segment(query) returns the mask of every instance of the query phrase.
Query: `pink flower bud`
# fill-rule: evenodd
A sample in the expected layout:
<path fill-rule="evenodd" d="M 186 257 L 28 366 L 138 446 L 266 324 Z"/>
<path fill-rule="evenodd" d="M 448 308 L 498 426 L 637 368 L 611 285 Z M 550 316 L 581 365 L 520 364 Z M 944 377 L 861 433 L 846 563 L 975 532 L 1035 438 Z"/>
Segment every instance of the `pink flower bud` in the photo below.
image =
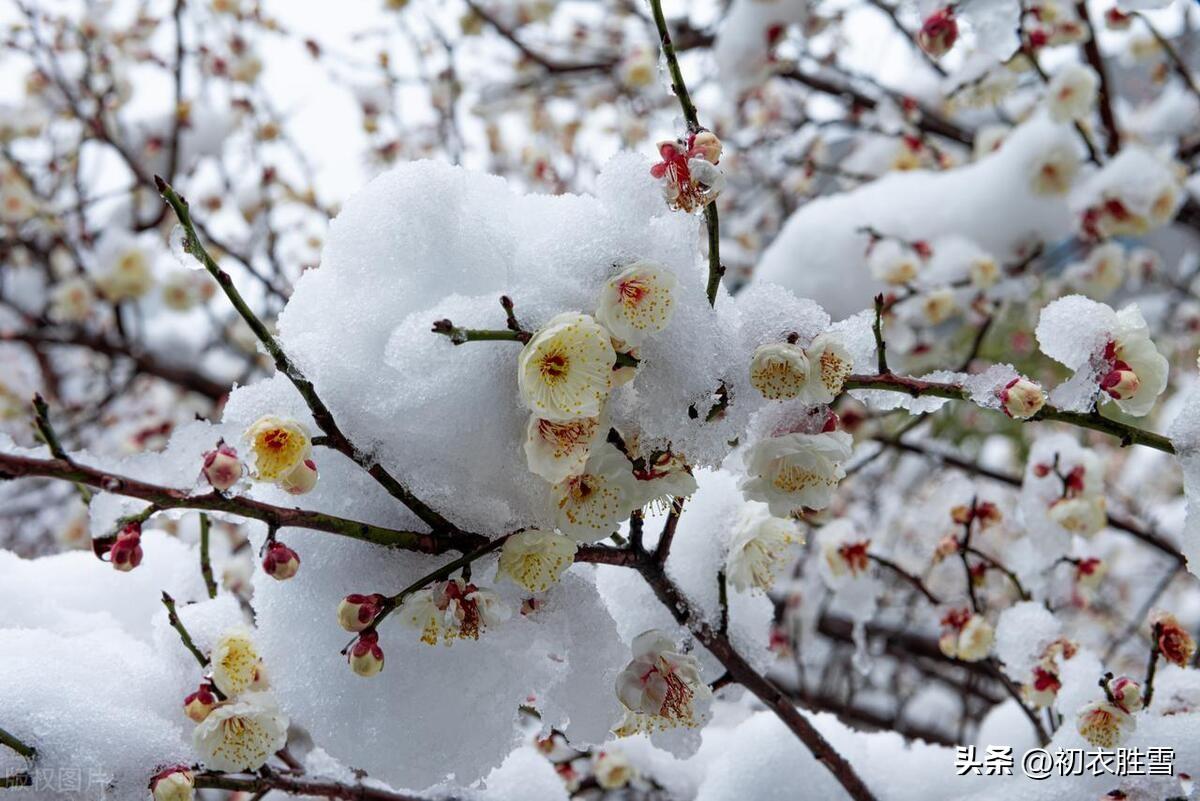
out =
<path fill-rule="evenodd" d="M 272 577 L 280 581 L 290 579 L 298 572 L 300 565 L 300 558 L 294 550 L 280 542 L 271 542 L 267 547 L 262 564 L 265 572 Z"/>
<path fill-rule="evenodd" d="M 1140 387 L 1140 379 L 1124 361 L 1116 361 L 1112 370 L 1103 377 L 1100 382 L 1100 388 L 1115 400 L 1124 400 L 1133 397 Z"/>
<path fill-rule="evenodd" d="M 945 7 L 936 11 L 925 19 L 917 35 L 917 41 L 922 50 L 934 58 L 940 58 L 952 48 L 958 36 L 958 28 L 952 7 Z"/>
<path fill-rule="evenodd" d="M 183 706 L 186 716 L 197 723 L 202 722 L 217 705 L 218 701 L 209 684 L 202 684 L 197 691 L 185 697 Z"/>
<path fill-rule="evenodd" d="M 154 801 L 191 801 L 194 797 L 194 776 L 186 765 L 177 765 L 164 769 L 151 778 L 150 788 Z"/>
<path fill-rule="evenodd" d="M 118 534 L 115 542 L 109 552 L 111 564 L 117 571 L 128 572 L 140 565 L 143 557 L 143 551 L 140 544 L 140 523 L 130 522 Z"/>
<path fill-rule="evenodd" d="M 340 625 L 347 631 L 358 632 L 366 629 L 380 612 L 383 596 L 378 594 L 370 595 L 352 594 L 347 596 L 340 602 L 337 613 Z"/>
<path fill-rule="evenodd" d="M 1131 27 L 1133 19 L 1132 15 L 1123 12 L 1115 5 L 1105 12 L 1104 17 L 1106 25 L 1110 30 L 1125 30 Z"/>
<path fill-rule="evenodd" d="M 205 453 L 202 470 L 203 476 L 214 489 L 224 493 L 240 480 L 243 474 L 243 467 L 237 456 L 236 450 L 222 441 L 212 450 Z"/>
<path fill-rule="evenodd" d="M 376 675 L 383 669 L 384 661 L 384 654 L 378 643 L 378 634 L 373 631 L 362 634 L 352 648 L 348 656 L 349 663 L 353 671 L 360 676 L 368 677 Z"/>
<path fill-rule="evenodd" d="M 1109 689 L 1117 705 L 1126 712 L 1135 713 L 1143 708 L 1143 698 L 1141 684 L 1126 676 L 1121 676 L 1109 683 Z"/>
<path fill-rule="evenodd" d="M 722 142 L 712 131 L 701 131 L 690 136 L 688 152 L 690 156 L 701 158 L 713 164 L 719 163 L 722 150 Z"/>
<path fill-rule="evenodd" d="M 998 394 L 1005 414 L 1011 418 L 1018 419 L 1028 419 L 1038 412 L 1043 406 L 1045 402 L 1045 395 L 1040 385 L 1023 377 L 1018 377 L 1011 380 Z"/>
<path fill-rule="evenodd" d="M 299 495 L 308 493 L 315 487 L 318 477 L 318 471 L 315 462 L 311 459 L 305 459 L 289 472 L 278 480 L 278 485 L 290 494 Z"/>

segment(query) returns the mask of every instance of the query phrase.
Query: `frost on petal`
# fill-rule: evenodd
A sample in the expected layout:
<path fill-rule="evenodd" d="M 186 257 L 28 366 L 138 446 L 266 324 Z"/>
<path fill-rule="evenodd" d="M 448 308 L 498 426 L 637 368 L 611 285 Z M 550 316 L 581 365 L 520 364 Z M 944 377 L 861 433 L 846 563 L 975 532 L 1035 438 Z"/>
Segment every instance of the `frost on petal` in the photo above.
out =
<path fill-rule="evenodd" d="M 583 417 L 597 417 L 609 392 L 615 355 L 608 333 L 591 316 L 575 313 L 562 313 L 550 320 L 525 346 L 520 354 L 518 380 L 521 395 L 527 407 L 537 415 L 548 420 L 564 422 Z"/>
<path fill-rule="evenodd" d="M 637 346 L 648 335 L 660 332 L 666 328 L 674 311 L 673 293 L 677 283 L 675 275 L 661 265 L 652 262 L 638 261 L 604 284 L 595 319 L 608 329 L 613 336 L 627 344 Z"/>

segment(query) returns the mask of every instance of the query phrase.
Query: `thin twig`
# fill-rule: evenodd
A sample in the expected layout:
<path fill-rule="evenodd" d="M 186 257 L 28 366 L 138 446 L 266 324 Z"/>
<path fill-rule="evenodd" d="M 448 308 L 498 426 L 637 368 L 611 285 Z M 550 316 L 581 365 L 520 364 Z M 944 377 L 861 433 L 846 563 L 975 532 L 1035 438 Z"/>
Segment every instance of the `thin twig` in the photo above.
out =
<path fill-rule="evenodd" d="M 0 744 L 9 748 L 28 760 L 33 760 L 36 756 L 36 749 L 26 744 L 16 737 L 4 729 L 0 727 Z"/>
<path fill-rule="evenodd" d="M 178 633 L 183 644 L 196 660 L 202 669 L 206 669 L 210 664 L 210 660 L 197 647 L 177 614 L 176 603 L 173 597 L 163 590 L 161 600 L 167 611 L 169 623 Z"/>
<path fill-rule="evenodd" d="M 212 599 L 217 597 L 218 588 L 213 573 L 209 551 L 211 522 L 208 514 L 202 513 L 199 516 L 199 553 L 201 572 L 209 598 Z"/>

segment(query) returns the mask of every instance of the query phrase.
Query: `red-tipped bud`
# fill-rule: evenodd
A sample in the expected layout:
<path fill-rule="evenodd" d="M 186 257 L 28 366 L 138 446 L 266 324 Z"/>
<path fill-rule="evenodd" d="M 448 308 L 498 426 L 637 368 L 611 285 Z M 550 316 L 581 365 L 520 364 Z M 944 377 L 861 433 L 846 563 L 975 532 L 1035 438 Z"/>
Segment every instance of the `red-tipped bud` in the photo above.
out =
<path fill-rule="evenodd" d="M 298 571 L 300 567 L 300 558 L 294 550 L 280 542 L 270 542 L 267 547 L 262 564 L 264 571 L 269 575 L 277 580 L 286 580 L 292 578 Z"/>
<path fill-rule="evenodd" d="M 202 684 L 197 691 L 185 697 L 183 706 L 186 716 L 197 723 L 202 722 L 217 705 L 218 701 L 209 684 Z"/>
<path fill-rule="evenodd" d="M 958 27 L 952 7 L 945 7 L 934 12 L 925 19 L 917 35 L 917 41 L 922 50 L 934 58 L 939 58 L 949 51 L 956 42 L 958 34 Z"/>
<path fill-rule="evenodd" d="M 123 527 L 118 534 L 115 542 L 109 552 L 110 560 L 114 569 L 123 572 L 131 571 L 141 563 L 143 556 L 143 551 L 140 544 L 140 523 L 132 522 Z"/>
<path fill-rule="evenodd" d="M 1123 12 L 1115 5 L 1105 12 L 1104 17 L 1106 25 L 1110 30 L 1126 30 L 1132 25 L 1133 17 L 1129 14 Z"/>
<path fill-rule="evenodd" d="M 1045 395 L 1041 387 L 1036 383 L 1022 377 L 1018 377 L 1011 380 L 999 393 L 999 399 L 1006 415 L 1015 419 L 1027 419 L 1035 414 L 1045 405 Z"/>
<path fill-rule="evenodd" d="M 309 493 L 315 486 L 318 479 L 318 471 L 315 462 L 311 459 L 305 459 L 289 472 L 278 480 L 278 485 L 290 494 L 297 495 Z"/>
<path fill-rule="evenodd" d="M 239 460 L 235 449 L 227 445 L 222 441 L 212 450 L 205 453 L 202 469 L 203 476 L 214 489 L 223 492 L 229 489 L 240 480 L 243 474 L 243 466 Z"/>
<path fill-rule="evenodd" d="M 1124 400 L 1133 397 L 1140 387 L 1140 379 L 1126 363 L 1119 361 L 1114 364 L 1114 368 L 1101 379 L 1100 388 L 1115 400 Z"/>
<path fill-rule="evenodd" d="M 191 801 L 194 797 L 194 775 L 186 765 L 177 765 L 165 769 L 151 777 L 150 786 L 153 801 Z"/>
<path fill-rule="evenodd" d="M 1108 688 L 1115 702 L 1121 709 L 1128 713 L 1135 713 L 1143 708 L 1143 697 L 1141 685 L 1136 681 L 1126 676 L 1122 676 L 1110 681 Z"/>
<path fill-rule="evenodd" d="M 384 596 L 377 594 L 370 595 L 352 594 L 345 597 L 339 604 L 337 614 L 340 625 L 347 631 L 356 632 L 362 631 L 369 626 L 380 612 Z"/>
<path fill-rule="evenodd" d="M 348 656 L 349 663 L 353 671 L 360 676 L 368 677 L 376 675 L 383 669 L 384 661 L 384 654 L 378 643 L 378 634 L 373 631 L 362 634 L 352 648 Z"/>

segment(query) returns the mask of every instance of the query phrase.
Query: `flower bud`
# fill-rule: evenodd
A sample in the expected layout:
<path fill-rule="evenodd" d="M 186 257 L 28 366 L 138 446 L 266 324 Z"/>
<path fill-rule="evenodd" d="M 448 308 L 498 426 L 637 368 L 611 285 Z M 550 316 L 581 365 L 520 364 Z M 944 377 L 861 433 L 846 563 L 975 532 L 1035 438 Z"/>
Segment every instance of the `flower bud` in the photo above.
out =
<path fill-rule="evenodd" d="M 693 135 L 690 143 L 689 154 L 703 159 L 713 164 L 718 164 L 722 151 L 722 142 L 712 131 L 702 131 Z"/>
<path fill-rule="evenodd" d="M 205 453 L 202 470 L 203 476 L 214 489 L 224 493 L 240 480 L 243 474 L 243 467 L 238 457 L 235 449 L 227 445 L 223 441 L 218 443 L 216 448 Z"/>
<path fill-rule="evenodd" d="M 140 543 L 140 523 L 130 522 L 117 534 L 117 539 L 109 553 L 112 566 L 118 571 L 127 572 L 137 567 L 142 561 L 143 553 Z"/>
<path fill-rule="evenodd" d="M 150 788 L 154 801 L 191 801 L 194 797 L 194 777 L 192 773 L 186 766 L 178 765 L 166 769 L 155 775 L 150 782 Z"/>
<path fill-rule="evenodd" d="M 202 684 L 197 691 L 186 696 L 183 704 L 185 713 L 191 720 L 197 723 L 202 722 L 217 705 L 218 701 L 209 684 Z"/>
<path fill-rule="evenodd" d="M 349 663 L 352 669 L 356 674 L 366 677 L 374 676 L 382 670 L 384 665 L 384 654 L 378 643 L 378 634 L 374 632 L 369 632 L 361 635 L 352 648 L 348 656 Z"/>
<path fill-rule="evenodd" d="M 944 7 L 932 13 L 926 18 L 917 34 L 917 41 L 922 50 L 933 58 L 939 58 L 948 52 L 956 42 L 958 34 L 958 28 L 952 7 Z"/>
<path fill-rule="evenodd" d="M 1106 575 L 1107 567 L 1103 561 L 1094 557 L 1082 558 L 1076 563 L 1075 576 L 1077 584 L 1086 589 L 1096 589 Z"/>
<path fill-rule="evenodd" d="M 299 495 L 308 493 L 315 487 L 318 477 L 317 467 L 313 459 L 305 459 L 277 482 L 280 487 L 292 495 Z"/>
<path fill-rule="evenodd" d="M 1132 15 L 1125 13 L 1121 9 L 1114 5 L 1105 12 L 1104 17 L 1106 27 L 1111 30 L 1126 30 L 1131 27 L 1133 19 Z"/>
<path fill-rule="evenodd" d="M 1122 676 L 1109 682 L 1108 688 L 1116 704 L 1128 713 L 1135 713 L 1143 708 L 1143 697 L 1141 684 L 1126 676 Z"/>
<path fill-rule="evenodd" d="M 1011 418 L 1023 420 L 1031 417 L 1043 407 L 1045 402 L 1045 394 L 1040 385 L 1023 377 L 1018 377 L 1011 380 L 999 393 L 999 397 L 1004 413 Z"/>
<path fill-rule="evenodd" d="M 265 572 L 272 577 L 280 581 L 292 578 L 298 571 L 300 567 L 300 558 L 294 550 L 280 542 L 273 541 L 268 544 L 262 564 Z"/>
<path fill-rule="evenodd" d="M 1099 387 L 1115 400 L 1125 400 L 1134 396 L 1140 387 L 1140 379 L 1126 363 L 1117 360 L 1112 370 L 1101 379 Z"/>
<path fill-rule="evenodd" d="M 383 596 L 376 594 L 372 595 L 352 594 L 347 596 L 340 602 L 337 612 L 339 624 L 346 630 L 352 632 L 358 632 L 366 629 L 380 612 Z"/>
<path fill-rule="evenodd" d="M 1155 645 L 1164 659 L 1182 668 L 1188 667 L 1195 653 L 1196 647 L 1194 639 L 1180 624 L 1174 615 L 1158 610 L 1151 615 L 1151 623 L 1156 639 Z"/>

